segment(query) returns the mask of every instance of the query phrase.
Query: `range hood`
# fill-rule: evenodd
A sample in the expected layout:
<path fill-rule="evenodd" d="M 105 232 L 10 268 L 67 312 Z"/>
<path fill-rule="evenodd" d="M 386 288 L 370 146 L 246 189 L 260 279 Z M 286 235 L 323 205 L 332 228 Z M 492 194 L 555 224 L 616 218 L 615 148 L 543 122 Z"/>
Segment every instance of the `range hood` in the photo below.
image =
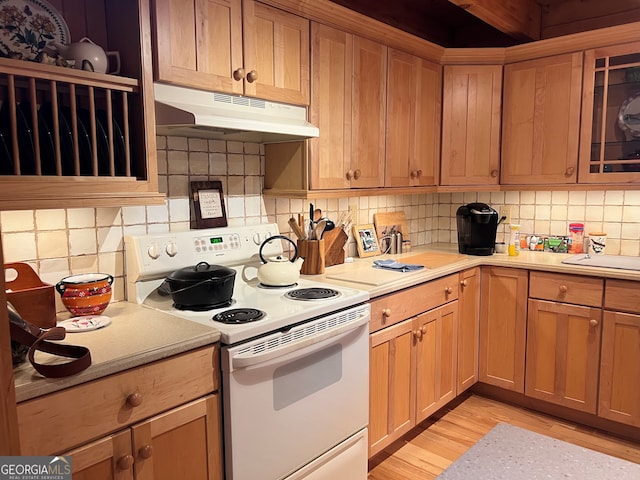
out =
<path fill-rule="evenodd" d="M 272 143 L 296 141 L 319 136 L 319 129 L 307 122 L 306 108 L 246 97 L 204 91 L 183 87 L 154 83 L 156 123 L 158 134 L 263 143 Z"/>

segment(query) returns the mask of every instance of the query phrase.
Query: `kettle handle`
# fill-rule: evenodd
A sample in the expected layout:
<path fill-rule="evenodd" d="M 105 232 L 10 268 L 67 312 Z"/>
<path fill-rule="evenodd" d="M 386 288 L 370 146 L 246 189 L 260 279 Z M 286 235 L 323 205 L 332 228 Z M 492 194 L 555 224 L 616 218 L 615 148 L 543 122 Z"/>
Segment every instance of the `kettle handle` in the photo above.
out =
<path fill-rule="evenodd" d="M 268 263 L 262 254 L 262 251 L 265 245 L 273 240 L 280 239 L 289 241 L 293 245 L 294 249 L 294 256 L 291 260 L 291 262 L 295 261 L 298 255 L 298 249 L 296 243 L 286 236 L 282 235 L 276 235 L 266 239 L 261 245 L 259 251 L 259 255 L 261 260 L 264 264 Z"/>

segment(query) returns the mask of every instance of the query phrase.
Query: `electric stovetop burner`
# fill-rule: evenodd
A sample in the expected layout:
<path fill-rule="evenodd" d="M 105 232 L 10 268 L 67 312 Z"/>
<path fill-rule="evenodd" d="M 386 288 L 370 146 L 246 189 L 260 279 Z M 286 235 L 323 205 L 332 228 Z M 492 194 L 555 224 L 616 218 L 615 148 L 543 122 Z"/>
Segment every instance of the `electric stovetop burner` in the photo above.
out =
<path fill-rule="evenodd" d="M 334 289 L 329 288 L 325 287 L 313 287 L 309 288 L 303 288 L 295 289 L 290 291 L 285 294 L 286 297 L 295 300 L 316 300 L 334 298 L 340 296 L 340 292 Z"/>
<path fill-rule="evenodd" d="M 259 320 L 265 316 L 265 312 L 257 309 L 249 308 L 237 308 L 218 313 L 212 317 L 213 320 L 219 322 L 227 324 L 240 324 L 247 323 Z"/>
<path fill-rule="evenodd" d="M 235 302 L 232 298 L 231 300 L 215 304 L 193 305 L 185 305 L 174 303 L 173 305 L 177 310 L 190 311 L 200 312 L 205 311 L 231 306 Z"/>

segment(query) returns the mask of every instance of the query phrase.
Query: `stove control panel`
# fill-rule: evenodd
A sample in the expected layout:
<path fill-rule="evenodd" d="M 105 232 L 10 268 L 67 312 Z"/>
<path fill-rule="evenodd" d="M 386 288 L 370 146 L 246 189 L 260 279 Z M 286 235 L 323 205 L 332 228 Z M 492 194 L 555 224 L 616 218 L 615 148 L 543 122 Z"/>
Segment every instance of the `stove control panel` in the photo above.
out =
<path fill-rule="evenodd" d="M 139 279 L 163 275 L 184 267 L 191 266 L 203 261 L 213 264 L 230 265 L 259 260 L 258 253 L 261 245 L 267 238 L 280 234 L 276 224 L 260 224 L 247 226 L 226 227 L 178 232 L 171 232 L 143 235 L 126 235 L 125 241 L 126 266 L 128 281 L 135 281 Z M 282 242 L 269 242 L 263 250 L 263 254 L 274 256 L 282 253 Z"/>

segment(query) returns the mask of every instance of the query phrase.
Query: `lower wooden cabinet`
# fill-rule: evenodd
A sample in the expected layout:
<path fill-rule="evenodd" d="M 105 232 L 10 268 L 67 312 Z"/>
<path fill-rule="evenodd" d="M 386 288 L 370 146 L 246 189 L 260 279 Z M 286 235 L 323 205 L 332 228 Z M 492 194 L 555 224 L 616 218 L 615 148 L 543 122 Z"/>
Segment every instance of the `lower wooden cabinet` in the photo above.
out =
<path fill-rule="evenodd" d="M 381 297 L 371 300 L 370 345 L 370 401 L 369 424 L 369 457 L 373 456 L 456 396 L 459 275 L 453 274 Z"/>
<path fill-rule="evenodd" d="M 416 372 L 416 423 L 421 422 L 447 403 L 456 397 L 457 369 L 457 342 L 458 302 L 452 302 L 420 315 L 414 319 L 414 332 L 416 360 L 415 364 Z"/>
<path fill-rule="evenodd" d="M 91 443 L 64 454 L 72 456 L 73 480 L 113 479 L 118 480 L 132 479 L 141 480 L 155 480 L 185 478 L 217 480 L 222 478 L 222 448 L 220 422 L 220 404 L 218 394 L 208 396 L 164 413 L 133 426 L 130 428 Z"/>
<path fill-rule="evenodd" d="M 524 394 L 526 326 L 528 279 L 528 270 L 500 267 L 483 267 L 481 279 L 482 285 L 482 293 L 480 305 L 480 339 L 479 362 L 479 381 Z"/>
<path fill-rule="evenodd" d="M 600 356 L 601 325 L 602 309 L 540 300 L 529 299 L 528 311 L 525 388 L 525 395 L 560 405 L 595 414 L 597 406 L 598 376 Z"/>
<path fill-rule="evenodd" d="M 603 322 L 599 392 L 598 416 L 640 428 L 640 315 L 609 311 L 605 311 Z M 638 294 L 636 289 L 635 298 Z"/>
<path fill-rule="evenodd" d="M 456 397 L 457 328 L 458 302 L 454 301 L 372 334 L 370 338 L 370 403 L 369 426 L 369 456 L 373 456 L 451 400 Z"/>
<path fill-rule="evenodd" d="M 460 272 L 459 277 L 460 286 L 459 293 L 459 312 L 457 342 L 457 394 L 460 394 L 478 381 L 479 322 L 480 314 L 480 303 L 481 283 L 480 268 L 473 268 Z"/>
<path fill-rule="evenodd" d="M 22 402 L 17 407 L 22 455 L 72 455 L 73 479 L 127 479 L 150 480 L 187 478 L 217 480 L 222 478 L 222 437 L 219 391 L 219 344 L 204 347 Z"/>
<path fill-rule="evenodd" d="M 415 403 L 410 400 L 415 397 L 415 357 L 413 349 L 414 340 L 413 329 L 413 319 L 409 319 L 402 322 L 372 334 L 370 338 L 370 399 L 369 422 L 369 456 L 372 456 L 410 430 L 415 424 Z"/>

